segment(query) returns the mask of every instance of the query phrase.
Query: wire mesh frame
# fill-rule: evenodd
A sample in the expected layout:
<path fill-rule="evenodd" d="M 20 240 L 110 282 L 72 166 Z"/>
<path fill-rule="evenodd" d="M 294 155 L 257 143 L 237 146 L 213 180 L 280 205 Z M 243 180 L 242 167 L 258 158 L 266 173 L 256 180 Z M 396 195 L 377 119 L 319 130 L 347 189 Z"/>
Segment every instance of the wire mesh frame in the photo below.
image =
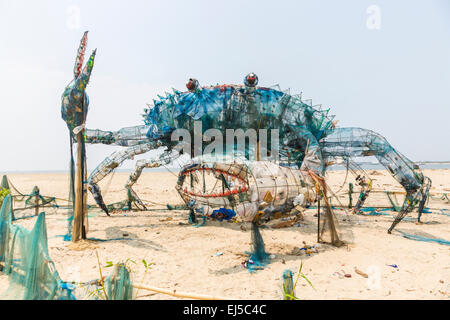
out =
<path fill-rule="evenodd" d="M 179 193 L 186 203 L 193 199 L 198 203 L 204 204 L 216 208 L 225 206 L 235 208 L 235 203 L 242 204 L 256 202 L 262 202 L 267 192 L 277 195 L 280 190 L 285 194 L 281 202 L 275 198 L 271 201 L 268 201 L 268 204 L 279 206 L 287 205 L 291 199 L 288 196 L 293 194 L 298 195 L 301 189 L 307 187 L 306 179 L 300 171 L 294 173 L 294 169 L 279 167 L 285 179 L 278 179 L 277 173 L 273 171 L 274 164 L 270 165 L 264 162 L 257 162 L 269 172 L 269 176 L 274 177 L 272 180 L 273 184 L 265 184 L 261 187 L 260 179 L 252 173 L 252 167 L 244 164 L 237 165 L 236 163 L 227 164 L 221 163 L 213 163 L 212 165 L 202 162 L 193 169 L 188 166 L 181 170 L 179 175 L 192 177 L 192 173 L 196 174 L 210 170 L 215 174 L 221 174 L 222 171 L 229 176 L 241 176 L 247 186 L 252 185 L 256 187 L 255 191 L 258 197 L 250 201 L 247 193 L 244 198 L 241 193 L 228 196 L 214 196 L 213 191 L 216 186 L 215 184 L 211 191 L 203 196 L 190 195 L 188 197 L 182 187 L 185 179 L 179 179 L 177 188 Z M 292 183 L 280 183 L 280 181 L 289 181 Z M 216 175 L 216 184 L 219 180 Z M 234 200 L 228 200 L 232 196 Z M 210 198 L 216 200 L 211 202 Z M 197 177 L 196 181 L 201 181 Z M 240 167 L 239 171 L 235 170 Z"/>

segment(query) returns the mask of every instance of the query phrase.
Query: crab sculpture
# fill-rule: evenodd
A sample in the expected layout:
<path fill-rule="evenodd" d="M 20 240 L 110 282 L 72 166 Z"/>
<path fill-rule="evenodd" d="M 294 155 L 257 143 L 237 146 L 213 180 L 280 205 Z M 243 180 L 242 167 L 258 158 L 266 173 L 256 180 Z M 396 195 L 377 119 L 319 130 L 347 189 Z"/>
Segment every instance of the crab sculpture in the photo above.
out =
<path fill-rule="evenodd" d="M 203 139 L 207 132 L 225 133 L 229 129 L 240 130 L 277 130 L 278 140 L 271 139 L 265 150 L 270 157 L 274 148 L 277 154 L 276 162 L 282 166 L 295 167 L 304 171 L 310 171 L 322 177 L 330 163 L 338 159 L 350 159 L 354 157 L 375 156 L 378 160 L 406 190 L 405 202 L 388 232 L 419 204 L 419 217 L 425 203 L 431 181 L 421 173 L 420 168 L 391 146 L 383 136 L 370 130 L 359 128 L 342 128 L 336 127 L 333 116 L 329 114 L 329 109 L 323 110 L 321 106 L 313 106 L 312 101 L 302 99 L 301 95 L 293 95 L 288 91 L 282 91 L 278 86 L 270 87 L 258 86 L 258 78 L 253 72 L 245 77 L 243 84 L 228 84 L 202 87 L 196 79 L 189 79 L 186 92 L 175 90 L 157 98 L 149 108 L 144 109 L 144 124 L 123 128 L 117 131 L 110 131 L 85 129 L 85 143 L 116 145 L 125 147 L 113 153 L 98 165 L 87 179 L 88 188 L 99 206 L 108 213 L 98 183 L 126 160 L 153 150 L 161 151 L 151 157 L 136 162 L 136 169 L 130 176 L 125 186 L 144 210 L 144 205 L 132 188 L 144 168 L 155 167 L 171 163 L 185 151 L 179 149 L 180 139 L 173 139 L 173 132 L 178 129 L 185 129 L 195 139 Z M 75 72 L 75 78 L 65 90 L 62 100 L 62 114 L 70 130 L 74 130 L 85 125 L 88 101 L 85 90 L 93 65 L 95 51 L 83 72 Z M 74 69 L 79 70 L 83 60 L 87 39 L 86 32 L 81 42 Z M 246 147 L 245 155 L 248 159 L 255 155 L 253 149 Z M 207 146 L 200 149 L 200 154 L 209 152 Z M 189 144 L 190 140 L 182 143 Z"/>

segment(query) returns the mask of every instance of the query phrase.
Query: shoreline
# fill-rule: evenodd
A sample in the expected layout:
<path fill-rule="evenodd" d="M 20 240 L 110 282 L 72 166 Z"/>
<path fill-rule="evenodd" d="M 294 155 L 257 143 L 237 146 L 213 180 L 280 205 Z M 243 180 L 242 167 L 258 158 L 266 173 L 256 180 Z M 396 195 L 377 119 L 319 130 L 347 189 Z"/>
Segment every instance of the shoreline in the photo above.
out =
<path fill-rule="evenodd" d="M 9 174 L 68 174 L 70 170 L 23 170 L 25 171 L 17 170 L 7 170 L 5 171 L 0 171 L 0 175 Z M 419 164 L 420 170 L 439 170 L 441 169 L 446 170 L 450 169 L 450 163 L 437 161 L 431 162 L 424 164 Z M 161 167 L 159 168 L 144 168 L 142 172 L 166 172 L 170 171 L 179 173 L 180 167 Z M 377 163 L 357 163 L 361 168 L 365 170 L 387 170 L 383 166 Z M 343 165 L 333 165 L 328 168 L 329 172 L 346 170 L 346 167 Z M 134 168 L 118 168 L 113 172 L 122 173 L 130 173 L 134 171 Z M 88 170 L 88 175 L 94 171 L 92 170 Z"/>

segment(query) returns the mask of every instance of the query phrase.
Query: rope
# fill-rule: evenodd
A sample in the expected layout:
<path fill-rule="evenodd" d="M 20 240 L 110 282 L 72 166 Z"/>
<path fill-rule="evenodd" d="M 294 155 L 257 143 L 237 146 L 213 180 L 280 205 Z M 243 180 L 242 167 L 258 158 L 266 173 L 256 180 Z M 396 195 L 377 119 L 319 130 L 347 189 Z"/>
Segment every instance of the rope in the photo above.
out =
<path fill-rule="evenodd" d="M 109 189 L 113 178 L 116 172 L 117 171 L 113 170 L 111 175 L 110 176 L 109 180 L 108 180 L 102 193 L 103 193 L 103 196 L 105 196 L 109 193 Z"/>
<path fill-rule="evenodd" d="M 411 234 L 406 233 L 400 230 L 397 230 L 398 232 L 402 234 L 403 237 L 413 240 L 427 242 L 434 242 L 445 245 L 450 245 L 450 241 L 438 238 L 430 238 L 417 235 Z"/>
<path fill-rule="evenodd" d="M 446 216 L 450 216 L 450 214 L 443 212 L 447 210 L 445 209 L 440 209 L 439 208 L 440 212 L 433 212 L 436 214 L 445 215 Z"/>
<path fill-rule="evenodd" d="M 12 184 L 12 183 L 8 177 L 7 176 L 8 185 L 9 183 L 10 187 L 13 187 L 11 188 L 19 194 L 17 195 L 23 196 L 27 196 L 23 194 Z"/>
<path fill-rule="evenodd" d="M 397 201 L 395 201 L 391 198 L 390 193 L 389 191 L 385 191 L 386 194 L 391 204 L 393 209 L 397 212 L 399 212 L 401 209 L 396 202 Z"/>
<path fill-rule="evenodd" d="M 346 174 L 344 180 L 344 181 L 337 191 L 334 193 L 338 194 L 341 190 L 342 192 L 342 190 L 345 185 L 347 181 L 349 169 L 349 161 L 347 158 L 346 170 Z"/>
<path fill-rule="evenodd" d="M 164 204 L 156 202 L 149 200 L 141 199 L 141 201 L 150 203 L 155 205 L 159 205 L 162 206 L 167 207 L 167 204 Z"/>

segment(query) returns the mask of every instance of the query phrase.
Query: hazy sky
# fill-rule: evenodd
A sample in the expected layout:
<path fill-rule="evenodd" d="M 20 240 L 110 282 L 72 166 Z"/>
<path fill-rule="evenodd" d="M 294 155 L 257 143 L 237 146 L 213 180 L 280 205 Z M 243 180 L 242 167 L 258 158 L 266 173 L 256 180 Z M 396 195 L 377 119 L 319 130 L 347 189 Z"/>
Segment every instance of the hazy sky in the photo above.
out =
<path fill-rule="evenodd" d="M 332 1 L 194 1 L 38 1 L 0 0 L 0 138 L 0 171 L 19 170 L 65 170 L 69 163 L 69 141 L 67 128 L 60 116 L 60 97 L 66 84 L 71 80 L 75 54 L 83 31 L 89 30 L 88 52 L 98 48 L 94 69 L 88 88 L 90 102 L 87 127 L 116 130 L 122 127 L 142 124 L 141 114 L 146 103 L 173 87 L 183 90 L 188 77 L 196 77 L 202 85 L 221 83 L 241 83 L 245 73 L 256 72 L 263 87 L 278 84 L 326 106 L 330 106 L 341 126 L 357 126 L 374 130 L 384 135 L 393 146 L 412 160 L 450 160 L 450 2 L 446 0 L 437 1 Z M 118 147 L 92 145 L 87 148 L 88 166 L 90 170 Z M 130 167 L 134 164 L 129 160 L 124 167 Z"/>

